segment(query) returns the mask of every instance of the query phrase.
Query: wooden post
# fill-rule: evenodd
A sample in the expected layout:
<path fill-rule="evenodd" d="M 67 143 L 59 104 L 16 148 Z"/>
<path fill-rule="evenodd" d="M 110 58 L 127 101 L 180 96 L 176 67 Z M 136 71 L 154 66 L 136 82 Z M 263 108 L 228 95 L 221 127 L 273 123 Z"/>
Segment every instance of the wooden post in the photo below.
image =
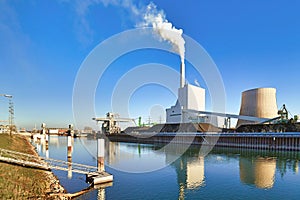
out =
<path fill-rule="evenodd" d="M 102 172 L 105 171 L 104 161 L 105 147 L 105 145 L 104 147 L 105 143 L 104 139 L 98 139 L 97 142 L 97 151 L 98 167 L 98 172 Z"/>

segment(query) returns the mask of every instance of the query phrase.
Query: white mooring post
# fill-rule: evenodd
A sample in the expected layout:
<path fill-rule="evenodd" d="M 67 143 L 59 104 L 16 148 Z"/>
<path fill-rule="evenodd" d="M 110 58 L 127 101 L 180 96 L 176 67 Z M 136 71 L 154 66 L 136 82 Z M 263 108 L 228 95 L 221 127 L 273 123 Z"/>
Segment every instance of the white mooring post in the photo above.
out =
<path fill-rule="evenodd" d="M 38 141 L 42 143 L 43 146 L 45 142 L 45 134 L 46 130 L 45 132 L 46 126 L 45 122 L 44 124 L 43 122 L 41 125 L 41 131 L 38 138 Z"/>
<path fill-rule="evenodd" d="M 72 177 L 72 149 L 73 151 L 72 147 L 73 149 L 72 144 L 72 138 L 69 134 L 69 136 L 67 136 L 67 153 L 68 169 L 68 175 L 67 175 L 70 180 Z"/>
<path fill-rule="evenodd" d="M 105 171 L 104 161 L 105 149 L 105 143 L 104 139 L 98 139 L 97 142 L 97 151 L 98 167 L 98 172 L 102 172 Z"/>
<path fill-rule="evenodd" d="M 43 123 L 41 125 L 42 130 L 41 134 L 44 135 L 46 134 L 46 125 L 47 124 Z"/>
<path fill-rule="evenodd" d="M 46 149 L 46 153 L 44 154 L 46 154 L 46 158 L 49 158 L 49 149 Z"/>
<path fill-rule="evenodd" d="M 113 181 L 113 175 L 109 174 L 110 173 L 105 172 L 104 158 L 105 154 L 105 140 L 103 139 L 98 139 L 97 142 L 97 172 L 90 173 L 86 175 L 87 182 L 92 183 L 92 184 L 95 188 L 95 185 L 99 184 L 110 183 Z"/>
<path fill-rule="evenodd" d="M 46 133 L 45 137 L 45 141 L 46 153 L 46 158 L 49 158 L 49 135 Z"/>
<path fill-rule="evenodd" d="M 72 177 L 72 157 L 68 157 L 68 171 L 67 175 L 68 179 L 71 179 Z"/>
<path fill-rule="evenodd" d="M 69 135 L 73 137 L 74 137 L 74 128 L 73 124 L 70 124 L 69 127 Z"/>
<path fill-rule="evenodd" d="M 70 158 L 72 157 L 72 137 L 71 136 L 67 136 L 67 144 L 68 142 L 67 151 L 67 157 Z"/>
<path fill-rule="evenodd" d="M 45 139 L 46 150 L 48 150 L 49 142 L 49 136 L 46 132 Z"/>

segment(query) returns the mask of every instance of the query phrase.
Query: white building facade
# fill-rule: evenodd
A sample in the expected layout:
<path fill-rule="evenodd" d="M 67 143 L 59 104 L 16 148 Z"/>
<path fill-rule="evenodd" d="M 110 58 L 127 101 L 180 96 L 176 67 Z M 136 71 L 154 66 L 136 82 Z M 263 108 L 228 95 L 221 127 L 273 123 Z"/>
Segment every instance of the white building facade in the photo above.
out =
<path fill-rule="evenodd" d="M 183 112 L 183 110 L 188 110 L 188 109 L 200 111 L 204 111 L 205 109 L 205 89 L 193 85 L 187 84 L 185 84 L 184 87 L 178 89 L 178 99 L 175 105 L 170 108 L 166 109 L 166 123 L 185 123 L 190 122 L 194 120 L 197 120 L 198 118 L 197 114 L 191 113 Z"/>

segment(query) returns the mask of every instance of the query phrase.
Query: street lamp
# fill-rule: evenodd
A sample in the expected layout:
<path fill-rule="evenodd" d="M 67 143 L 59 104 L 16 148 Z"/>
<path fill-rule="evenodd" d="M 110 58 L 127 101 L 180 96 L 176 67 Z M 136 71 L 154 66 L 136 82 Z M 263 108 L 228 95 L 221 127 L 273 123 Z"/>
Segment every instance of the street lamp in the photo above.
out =
<path fill-rule="evenodd" d="M 13 96 L 12 95 L 4 94 L 0 94 L 0 96 L 5 96 L 3 97 L 9 98 L 9 122 L 10 136 L 12 132 L 13 119 L 14 113 L 14 109 L 12 100 L 11 100 Z"/>

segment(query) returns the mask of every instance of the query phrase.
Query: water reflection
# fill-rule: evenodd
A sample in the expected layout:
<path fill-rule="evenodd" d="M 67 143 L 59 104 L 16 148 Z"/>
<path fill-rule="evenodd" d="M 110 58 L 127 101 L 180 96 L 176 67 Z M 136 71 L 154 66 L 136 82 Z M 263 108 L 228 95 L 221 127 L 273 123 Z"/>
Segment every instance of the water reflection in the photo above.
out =
<path fill-rule="evenodd" d="M 38 153 L 43 153 L 47 159 L 48 157 L 49 159 L 49 142 L 48 144 L 49 139 L 48 135 L 45 135 L 37 134 L 35 135 L 34 135 L 31 142 L 34 142 L 32 143 L 36 144 L 36 149 Z"/>
<path fill-rule="evenodd" d="M 186 145 L 174 144 L 166 148 L 165 155 L 166 159 L 166 163 L 170 163 L 170 161 L 177 157 L 180 157 L 170 165 L 174 167 L 177 175 L 178 190 L 178 199 L 185 199 L 185 194 L 187 190 L 195 190 L 201 187 L 205 186 L 205 176 L 204 165 L 205 157 L 201 155 L 199 146 L 193 146 L 186 151 L 182 156 L 178 155 L 182 150 L 183 147 L 184 149 Z M 159 148 L 161 147 L 156 147 Z"/>
<path fill-rule="evenodd" d="M 201 186 L 204 185 L 204 177 L 205 179 L 204 172 L 204 157 L 192 157 L 182 156 L 171 165 L 175 167 L 177 175 L 178 183 L 183 185 L 188 189 L 193 189 Z"/>
<path fill-rule="evenodd" d="M 179 154 L 187 147 L 185 145 L 177 144 L 168 145 L 168 148 L 165 148 L 163 152 L 160 150 L 162 145 L 137 144 L 125 143 L 119 143 L 107 142 L 106 151 L 108 155 L 106 157 L 107 163 L 114 167 L 128 165 L 133 165 L 143 167 L 142 162 L 148 162 L 145 160 L 152 156 L 157 156 L 156 160 L 157 162 L 168 163 L 176 158 L 179 158 L 170 165 L 176 170 L 177 182 L 179 187 L 178 190 L 178 198 L 183 200 L 187 189 L 188 190 L 194 190 L 199 188 L 205 186 L 205 182 L 204 165 L 205 157 L 200 154 L 199 155 L 200 147 L 193 147 L 189 149 L 183 155 Z M 131 163 L 126 162 L 130 161 Z"/>
<path fill-rule="evenodd" d="M 288 171 L 292 171 L 295 173 L 293 174 L 298 174 L 299 168 L 299 161 L 300 159 L 298 158 L 294 159 L 278 159 L 277 164 L 277 168 L 280 173 L 280 174 L 282 178 L 287 172 Z"/>
<path fill-rule="evenodd" d="M 110 183 L 107 183 L 99 185 L 95 185 L 94 188 L 95 189 L 97 190 L 97 200 L 105 200 L 106 198 L 106 193 L 105 189 L 109 187 L 112 187 L 113 186 L 113 182 L 108 182 Z"/>
<path fill-rule="evenodd" d="M 276 180 L 276 169 L 280 174 L 282 178 L 289 170 L 297 174 L 299 169 L 299 164 L 300 156 L 299 152 L 289 151 L 271 151 L 263 150 L 241 149 L 219 148 L 215 148 L 210 154 L 225 154 L 229 158 L 231 157 L 239 159 L 239 169 L 240 179 L 241 183 L 248 185 L 252 185 L 260 189 L 268 189 L 273 188 Z"/>
<path fill-rule="evenodd" d="M 177 180 L 179 187 L 179 199 L 184 199 L 185 195 L 185 190 L 193 190 L 205 185 L 204 166 L 204 157 L 194 157 L 182 156 L 181 158 L 175 161 L 175 162 L 171 165 L 175 167 L 177 175 Z"/>
<path fill-rule="evenodd" d="M 252 185 L 260 189 L 269 189 L 273 187 L 276 179 L 275 180 L 276 168 L 280 171 L 283 176 L 287 168 L 292 169 L 296 174 L 298 171 L 298 165 L 299 153 L 295 152 L 277 152 L 259 151 L 247 149 L 216 148 L 207 156 L 211 157 L 215 157 L 215 160 L 210 160 L 210 165 L 213 161 L 215 164 L 224 165 L 224 161 L 230 164 L 234 159 L 238 164 L 240 182 L 247 185 Z M 205 186 L 206 179 L 205 174 L 205 160 L 207 159 L 199 154 L 200 146 L 191 146 L 181 157 L 171 164 L 175 169 L 177 175 L 178 191 L 178 199 L 184 199 L 186 193 L 190 190 L 197 190 Z M 125 148 L 127 152 L 132 152 L 139 155 L 139 157 L 145 157 L 145 152 L 153 151 L 157 151 L 162 147 L 159 145 L 155 146 L 149 145 L 118 143 L 109 143 L 109 152 L 108 161 L 110 163 L 119 163 L 125 160 L 134 158 L 133 157 L 122 157 L 122 152 Z M 170 145 L 163 153 L 160 158 L 165 157 L 165 163 L 170 163 L 168 162 L 178 156 L 178 152 L 181 152 L 180 148 L 184 148 L 185 147 L 179 144 Z M 132 163 L 136 164 L 138 163 L 134 162 Z"/>
<path fill-rule="evenodd" d="M 105 142 L 105 159 L 108 171 L 113 170 L 113 174 L 115 178 L 114 186 L 110 187 L 101 187 L 87 194 L 87 199 L 112 199 L 117 198 L 120 193 L 125 194 L 130 194 L 135 198 L 141 194 L 133 193 L 140 185 L 140 190 L 147 191 L 147 187 L 152 188 L 151 184 L 155 185 L 157 182 L 151 182 L 147 174 L 136 174 L 120 172 L 116 169 L 125 167 L 139 171 L 144 168 L 150 168 L 153 162 L 168 163 L 178 157 L 176 161 L 163 170 L 173 174 L 168 183 L 176 186 L 170 191 L 167 187 L 161 189 L 165 192 L 176 191 L 175 198 L 182 199 L 196 198 L 200 196 L 192 196 L 208 190 L 226 179 L 226 186 L 234 183 L 236 188 L 246 187 L 256 190 L 265 191 L 265 189 L 275 188 L 275 185 L 282 184 L 282 179 L 277 179 L 291 173 L 297 174 L 299 169 L 299 163 L 300 157 L 298 152 L 278 152 L 260 151 L 245 149 L 214 148 L 205 158 L 200 152 L 200 146 L 191 146 L 184 154 L 180 156 L 183 146 L 179 144 L 170 145 L 165 151 L 160 151 L 162 145 Z M 97 162 L 96 156 L 97 140 L 75 139 L 71 144 L 75 146 L 72 150 L 72 157 L 69 161 L 96 166 Z M 76 173 L 71 174 L 62 172 L 55 172 L 69 192 L 76 192 L 87 187 L 83 176 Z M 51 137 L 49 144 L 50 156 L 55 159 L 67 160 L 67 137 Z M 44 156 L 47 154 L 42 141 L 36 141 L 36 147 L 40 154 Z M 150 176 L 158 176 L 156 171 L 150 173 Z M 142 179 L 145 183 L 141 181 L 138 177 L 143 177 Z M 129 180 L 132 186 L 127 186 Z M 291 178 L 288 175 L 286 179 Z M 120 192 L 120 188 L 124 189 Z M 137 181 L 131 181 L 137 179 Z"/>
<path fill-rule="evenodd" d="M 240 157 L 239 161 L 240 175 L 240 181 L 246 184 L 254 185 L 259 188 L 272 188 L 274 184 L 275 179 L 276 163 L 276 159 L 274 158 L 261 158 L 263 157 L 256 158 L 252 158 Z"/>
<path fill-rule="evenodd" d="M 98 191 L 97 200 L 105 200 L 106 199 L 105 196 L 105 189 L 99 189 Z"/>
<path fill-rule="evenodd" d="M 106 162 L 110 165 L 116 164 L 118 160 L 120 160 L 121 153 L 120 152 L 120 145 L 119 143 L 109 142 L 111 141 L 106 141 L 105 144 L 105 152 Z"/>
<path fill-rule="evenodd" d="M 187 185 L 187 189 L 193 189 L 201 186 L 204 185 L 204 157 L 200 157 L 195 161 L 187 162 L 187 179 L 186 181 Z"/>
<path fill-rule="evenodd" d="M 106 148 L 105 152 L 105 156 L 106 164 L 111 167 L 117 170 L 126 172 L 135 173 L 139 173 L 150 172 L 154 169 L 158 169 L 160 166 L 165 165 L 165 153 L 159 150 L 155 150 L 153 145 L 145 144 L 120 143 L 111 142 L 106 140 L 105 144 Z M 90 148 L 95 156 L 96 152 L 91 148 Z"/>
<path fill-rule="evenodd" d="M 62 146 L 66 146 L 67 144 L 67 140 L 62 140 L 61 138 L 63 137 L 52 135 L 51 134 L 49 144 L 52 146 L 58 147 Z"/>

